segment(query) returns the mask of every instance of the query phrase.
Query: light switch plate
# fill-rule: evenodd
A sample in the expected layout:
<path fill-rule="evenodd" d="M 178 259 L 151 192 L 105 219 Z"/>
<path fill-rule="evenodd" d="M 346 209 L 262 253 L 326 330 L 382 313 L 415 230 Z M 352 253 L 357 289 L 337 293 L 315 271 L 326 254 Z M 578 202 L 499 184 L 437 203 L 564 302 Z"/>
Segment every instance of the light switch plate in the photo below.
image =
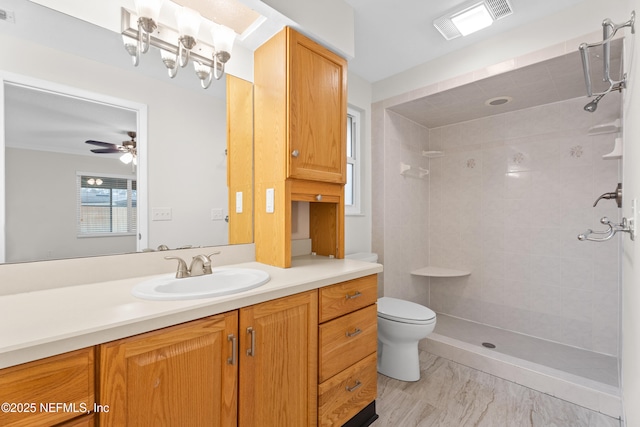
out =
<path fill-rule="evenodd" d="M 269 213 L 274 213 L 274 199 L 275 195 L 274 192 L 274 188 L 269 188 L 267 189 L 266 190 L 266 212 Z"/>
<path fill-rule="evenodd" d="M 241 192 L 236 192 L 236 213 L 242 213 L 243 211 L 243 193 Z"/>

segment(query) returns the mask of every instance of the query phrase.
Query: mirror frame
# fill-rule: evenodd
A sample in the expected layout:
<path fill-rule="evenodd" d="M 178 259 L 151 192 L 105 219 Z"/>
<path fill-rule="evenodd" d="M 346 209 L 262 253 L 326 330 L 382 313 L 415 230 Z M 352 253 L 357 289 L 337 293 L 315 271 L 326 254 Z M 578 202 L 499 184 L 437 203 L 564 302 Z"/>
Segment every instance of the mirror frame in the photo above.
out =
<path fill-rule="evenodd" d="M 148 246 L 148 172 L 147 137 L 148 118 L 147 105 L 94 92 L 84 90 L 49 81 L 34 78 L 14 73 L 0 71 L 0 165 L 2 165 L 2 173 L 0 173 L 0 263 L 6 263 L 6 199 L 5 150 L 6 146 L 5 135 L 5 84 L 9 83 L 26 87 L 35 90 L 57 94 L 63 96 L 80 99 L 87 102 L 101 103 L 119 108 L 131 110 L 136 113 L 137 135 L 136 139 L 138 162 L 136 169 L 137 183 L 137 252 L 141 251 Z"/>

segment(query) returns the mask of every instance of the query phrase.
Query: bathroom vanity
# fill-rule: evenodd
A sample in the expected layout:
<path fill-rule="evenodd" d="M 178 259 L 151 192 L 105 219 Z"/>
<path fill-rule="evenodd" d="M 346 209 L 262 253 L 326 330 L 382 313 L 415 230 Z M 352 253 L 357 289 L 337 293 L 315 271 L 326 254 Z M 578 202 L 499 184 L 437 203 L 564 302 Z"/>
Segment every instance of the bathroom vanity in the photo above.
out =
<path fill-rule="evenodd" d="M 0 414 L 0 425 L 94 425 L 144 425 L 153 413 L 153 423 L 171 424 L 171 420 L 188 420 L 190 425 L 250 426 L 317 425 L 368 425 L 366 420 L 375 417 L 376 375 L 376 323 L 377 273 L 383 270 L 379 264 L 314 256 L 294 257 L 291 269 L 282 269 L 253 262 L 236 265 L 240 267 L 264 269 L 272 279 L 261 287 L 233 295 L 208 299 L 177 301 L 147 301 L 131 296 L 131 289 L 145 277 L 1 296 L 0 311 L 12 323 L 2 322 L 0 334 L 0 400 L 15 405 Z"/>

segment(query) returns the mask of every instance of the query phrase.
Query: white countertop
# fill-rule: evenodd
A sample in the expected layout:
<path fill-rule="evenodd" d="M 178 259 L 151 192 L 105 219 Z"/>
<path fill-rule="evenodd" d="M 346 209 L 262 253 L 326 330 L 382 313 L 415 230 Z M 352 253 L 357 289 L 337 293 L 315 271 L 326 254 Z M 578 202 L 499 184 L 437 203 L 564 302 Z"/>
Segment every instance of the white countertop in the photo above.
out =
<path fill-rule="evenodd" d="M 284 269 L 253 262 L 232 265 L 236 267 L 255 268 L 268 272 L 271 278 L 268 283 L 258 288 L 232 295 L 211 298 L 177 301 L 153 301 L 136 298 L 131 293 L 131 289 L 138 283 L 156 276 L 143 277 L 0 296 L 0 368 L 11 366 L 173 325 L 240 308 L 270 300 L 381 272 L 382 265 L 346 259 L 335 259 L 313 256 L 293 258 L 292 268 Z"/>

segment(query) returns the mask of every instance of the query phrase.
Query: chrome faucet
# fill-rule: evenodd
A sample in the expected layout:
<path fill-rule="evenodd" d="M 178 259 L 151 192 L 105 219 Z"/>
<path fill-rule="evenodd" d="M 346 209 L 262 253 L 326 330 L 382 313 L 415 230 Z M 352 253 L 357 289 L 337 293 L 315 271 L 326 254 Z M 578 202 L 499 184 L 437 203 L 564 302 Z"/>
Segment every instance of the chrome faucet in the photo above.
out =
<path fill-rule="evenodd" d="M 188 277 L 190 276 L 190 272 L 185 262 L 182 258 L 178 257 L 170 256 L 165 256 L 164 258 L 168 260 L 170 260 L 174 259 L 178 261 L 178 267 L 175 278 L 183 278 Z"/>
<path fill-rule="evenodd" d="M 165 256 L 165 259 L 170 260 L 174 259 L 178 261 L 178 268 L 175 277 L 178 278 L 194 277 L 204 275 L 212 274 L 211 256 L 220 254 L 220 250 L 211 254 L 207 255 L 200 254 L 193 257 L 190 266 L 187 267 L 186 263 L 182 258 L 173 256 Z"/>
<path fill-rule="evenodd" d="M 212 273 L 211 260 L 205 255 L 200 254 L 193 257 L 189 268 L 190 276 L 193 277 Z"/>

